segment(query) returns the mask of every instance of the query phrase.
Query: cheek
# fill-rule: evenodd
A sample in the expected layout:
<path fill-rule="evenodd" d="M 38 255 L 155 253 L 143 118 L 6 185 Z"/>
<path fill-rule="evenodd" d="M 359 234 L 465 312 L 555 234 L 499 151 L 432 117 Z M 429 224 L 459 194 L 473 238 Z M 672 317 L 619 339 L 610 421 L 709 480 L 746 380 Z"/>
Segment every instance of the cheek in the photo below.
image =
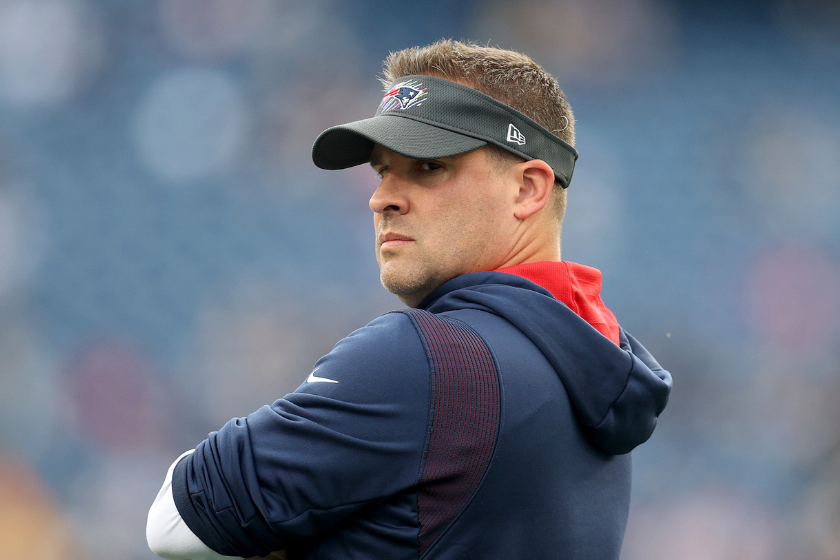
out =
<path fill-rule="evenodd" d="M 482 176 L 474 180 L 454 183 L 448 190 L 435 192 L 437 196 L 421 201 L 415 207 L 416 211 L 423 210 L 421 220 L 424 224 L 425 236 L 424 250 L 434 255 L 434 259 L 446 266 L 464 266 L 469 267 L 482 266 L 505 248 L 506 240 L 512 239 L 513 233 L 507 226 L 506 215 L 511 213 L 509 201 L 505 197 L 505 192 L 489 177 Z"/>
<path fill-rule="evenodd" d="M 464 228 L 475 233 L 497 235 L 502 224 L 505 207 L 502 201 L 490 196 L 489 193 L 478 193 L 472 198 L 459 203 L 457 207 L 464 210 L 455 213 L 454 219 Z"/>
<path fill-rule="evenodd" d="M 481 204 L 475 206 L 468 216 L 464 216 L 461 226 L 468 233 L 465 237 L 463 247 L 475 261 L 474 265 L 482 267 L 490 261 L 494 261 L 497 256 L 506 251 L 514 236 L 514 231 L 507 227 L 509 222 L 505 218 L 506 206 L 494 200 L 484 199 Z"/>
<path fill-rule="evenodd" d="M 496 224 L 497 220 L 489 213 L 489 209 L 483 206 L 478 207 L 474 206 L 468 211 L 460 211 L 458 206 L 453 206 L 444 215 L 440 215 L 431 233 L 433 237 L 435 246 L 442 258 L 458 261 L 467 264 L 482 258 L 499 244 L 499 229 Z"/>

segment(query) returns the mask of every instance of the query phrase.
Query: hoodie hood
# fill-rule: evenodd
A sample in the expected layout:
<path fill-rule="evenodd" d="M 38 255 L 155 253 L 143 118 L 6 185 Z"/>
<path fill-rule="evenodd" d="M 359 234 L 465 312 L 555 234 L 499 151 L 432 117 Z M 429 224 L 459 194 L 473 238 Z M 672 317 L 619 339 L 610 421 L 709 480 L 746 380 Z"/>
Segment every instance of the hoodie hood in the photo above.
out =
<path fill-rule="evenodd" d="M 496 314 L 506 319 L 530 339 L 548 360 L 566 388 L 583 432 L 592 444 L 603 452 L 616 455 L 626 453 L 647 440 L 654 430 L 658 416 L 667 403 L 671 387 L 671 377 L 641 344 L 622 329 L 618 328 L 618 345 L 552 295 L 551 291 L 523 277 L 503 272 L 492 271 L 466 274 L 449 281 L 438 288 L 420 304 L 420 308 L 435 313 L 465 309 L 476 309 Z"/>
<path fill-rule="evenodd" d="M 616 344 L 620 344 L 619 324 L 614 315 L 604 304 L 600 296 L 602 275 L 599 269 L 566 261 L 542 261 L 500 268 L 499 271 L 523 277 L 546 289 L 558 300 L 563 303 L 597 330 Z"/>

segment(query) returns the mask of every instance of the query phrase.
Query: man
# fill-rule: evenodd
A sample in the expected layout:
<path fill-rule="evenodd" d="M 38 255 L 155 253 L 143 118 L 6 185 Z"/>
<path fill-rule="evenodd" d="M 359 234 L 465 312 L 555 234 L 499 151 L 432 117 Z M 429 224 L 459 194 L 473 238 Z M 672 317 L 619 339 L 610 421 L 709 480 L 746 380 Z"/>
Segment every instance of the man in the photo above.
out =
<path fill-rule="evenodd" d="M 628 512 L 630 491 L 630 450 L 649 438 L 670 391 L 670 376 L 618 323 L 600 299 L 600 271 L 560 260 L 560 234 L 566 195 L 575 160 L 573 115 L 555 80 L 530 59 L 518 53 L 443 40 L 431 46 L 393 53 L 386 61 L 386 93 L 374 117 L 327 130 L 314 142 L 313 159 L 320 168 L 339 169 L 370 162 L 381 181 L 370 201 L 376 232 L 376 254 L 383 284 L 410 308 L 382 316 L 338 343 L 296 391 L 244 418 L 233 420 L 174 463 L 149 516 L 147 534 L 152 550 L 168 558 L 250 557 L 284 549 L 290 558 L 529 558 L 618 559 Z"/>

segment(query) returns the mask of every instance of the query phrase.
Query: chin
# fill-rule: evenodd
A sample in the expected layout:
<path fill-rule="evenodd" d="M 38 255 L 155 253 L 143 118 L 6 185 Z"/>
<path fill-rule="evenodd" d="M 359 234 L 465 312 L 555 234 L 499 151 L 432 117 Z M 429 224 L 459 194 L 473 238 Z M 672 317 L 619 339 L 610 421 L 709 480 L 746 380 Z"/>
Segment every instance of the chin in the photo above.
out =
<path fill-rule="evenodd" d="M 380 281 L 385 288 L 399 297 L 402 301 L 408 305 L 414 305 L 418 304 L 430 293 L 442 283 L 438 281 L 434 275 L 426 273 L 426 274 L 404 270 L 398 270 L 393 263 L 388 263 L 380 269 Z"/>

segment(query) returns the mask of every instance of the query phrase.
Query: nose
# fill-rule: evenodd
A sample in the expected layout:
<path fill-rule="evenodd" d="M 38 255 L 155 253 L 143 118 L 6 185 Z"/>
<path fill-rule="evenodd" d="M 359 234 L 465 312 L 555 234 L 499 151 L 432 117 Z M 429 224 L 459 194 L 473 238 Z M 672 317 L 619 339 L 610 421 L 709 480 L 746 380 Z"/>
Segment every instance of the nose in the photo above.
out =
<path fill-rule="evenodd" d="M 385 174 L 378 187 L 370 199 L 369 204 L 370 208 L 377 214 L 404 214 L 408 212 L 409 208 L 409 204 L 405 190 L 405 186 L 396 173 L 390 171 Z"/>

